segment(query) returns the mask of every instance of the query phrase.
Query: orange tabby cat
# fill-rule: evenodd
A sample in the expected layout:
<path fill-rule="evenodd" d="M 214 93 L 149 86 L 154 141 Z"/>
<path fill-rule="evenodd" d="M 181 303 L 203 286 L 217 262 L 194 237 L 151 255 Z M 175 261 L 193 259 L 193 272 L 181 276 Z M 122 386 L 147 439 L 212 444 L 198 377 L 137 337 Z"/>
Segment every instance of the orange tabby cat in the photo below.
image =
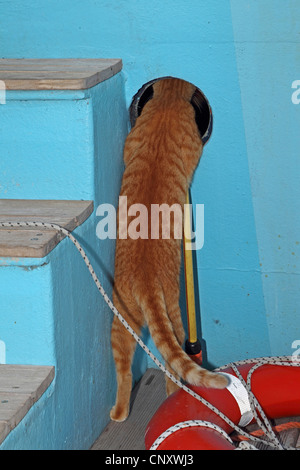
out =
<path fill-rule="evenodd" d="M 133 239 L 117 239 L 115 266 L 115 281 L 113 301 L 118 310 L 139 335 L 145 321 L 156 345 L 171 372 L 191 384 L 224 389 L 228 383 L 224 376 L 203 369 L 190 359 L 181 347 L 185 337 L 179 305 L 179 277 L 181 258 L 181 240 L 174 237 L 163 239 L 160 231 L 160 239 L 151 239 L 151 204 L 179 204 L 183 207 L 192 176 L 202 153 L 203 145 L 195 120 L 195 111 L 190 102 L 195 89 L 194 85 L 179 79 L 170 78 L 157 81 L 153 86 L 153 97 L 145 105 L 126 141 L 124 151 L 125 168 L 120 196 L 127 196 L 128 208 L 133 204 L 142 204 L 148 208 L 148 239 L 143 238 Z M 131 364 L 136 344 L 133 338 L 116 317 L 113 321 L 111 339 L 117 374 L 118 389 L 115 405 L 112 409 L 110 415 L 113 420 L 122 421 L 128 417 L 132 383 Z M 178 387 L 167 378 L 167 394 L 171 393 Z M 127 226 L 133 218 L 128 217 Z"/>

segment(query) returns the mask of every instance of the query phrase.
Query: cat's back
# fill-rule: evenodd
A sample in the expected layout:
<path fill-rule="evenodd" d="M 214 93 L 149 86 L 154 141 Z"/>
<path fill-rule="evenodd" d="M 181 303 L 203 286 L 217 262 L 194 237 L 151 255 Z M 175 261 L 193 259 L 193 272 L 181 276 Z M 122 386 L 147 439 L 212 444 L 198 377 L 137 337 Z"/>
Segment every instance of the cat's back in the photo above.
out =
<path fill-rule="evenodd" d="M 169 80 L 155 83 L 154 90 L 154 96 L 145 106 L 134 127 L 129 134 L 125 143 L 124 158 L 126 167 L 124 173 L 121 194 L 133 198 L 132 203 L 138 202 L 147 203 L 147 199 L 153 203 L 173 203 L 178 185 L 186 192 L 186 183 L 189 178 L 190 170 L 184 166 L 184 160 L 187 153 L 194 154 L 194 159 L 198 161 L 200 154 L 199 146 L 201 141 L 195 119 L 195 112 L 189 100 L 193 91 L 194 87 L 187 82 L 183 82 L 188 89 L 182 88 L 181 80 L 179 89 L 172 83 L 172 87 L 167 87 Z M 196 141 L 197 145 L 196 150 L 192 149 Z M 139 197 L 139 201 L 133 201 L 135 197 Z"/>
<path fill-rule="evenodd" d="M 156 270 L 174 271 L 174 263 L 178 264 L 180 260 L 180 241 L 176 239 L 151 239 L 151 229 L 153 224 L 152 215 L 152 205 L 165 205 L 170 208 L 174 204 L 183 207 L 191 176 L 201 156 L 202 143 L 195 120 L 195 113 L 190 101 L 194 88 L 186 82 L 174 84 L 164 79 L 163 83 L 157 82 L 154 87 L 154 96 L 145 106 L 134 127 L 128 136 L 125 145 L 124 154 L 125 168 L 120 195 L 127 197 L 127 207 L 130 212 L 127 219 L 127 228 L 138 216 L 140 224 L 147 227 L 148 238 L 139 237 L 133 240 L 130 236 L 125 240 L 117 240 L 117 264 L 123 270 L 126 264 L 126 270 L 133 272 L 141 266 L 155 266 Z"/>

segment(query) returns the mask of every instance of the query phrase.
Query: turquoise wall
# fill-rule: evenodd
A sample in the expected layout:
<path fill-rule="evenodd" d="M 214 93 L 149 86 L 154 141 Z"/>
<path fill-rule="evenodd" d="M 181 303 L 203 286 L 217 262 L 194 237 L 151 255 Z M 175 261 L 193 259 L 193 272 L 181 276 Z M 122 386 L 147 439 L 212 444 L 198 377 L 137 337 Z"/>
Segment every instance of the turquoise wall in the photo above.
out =
<path fill-rule="evenodd" d="M 202 329 L 207 348 L 208 360 L 212 365 L 219 365 L 232 360 L 262 355 L 292 354 L 292 341 L 300 339 L 300 323 L 298 317 L 300 298 L 299 282 L 300 224 L 299 219 L 300 199 L 299 142 L 300 106 L 292 102 L 292 82 L 300 79 L 299 33 L 300 32 L 299 0 L 163 0 L 101 0 L 41 0 L 0 0 L 0 56 L 10 58 L 120 57 L 123 61 L 123 73 L 127 107 L 135 93 L 144 82 L 159 76 L 172 75 L 191 81 L 205 92 L 213 108 L 214 130 L 194 179 L 192 189 L 193 203 L 205 203 L 205 245 L 197 254 L 198 276 L 201 301 Z M 0 197 L 20 197 L 12 167 L 9 168 L 10 182 L 0 189 Z M 112 190 L 109 182 L 99 177 L 98 190 L 104 203 Z M 13 157 L 18 163 L 18 143 L 13 152 Z M 107 150 L 115 141 L 105 141 L 104 145 Z M 86 145 L 76 136 L 77 147 Z M 70 183 L 70 198 L 75 193 Z M 104 107 L 112 105 L 108 99 Z"/>

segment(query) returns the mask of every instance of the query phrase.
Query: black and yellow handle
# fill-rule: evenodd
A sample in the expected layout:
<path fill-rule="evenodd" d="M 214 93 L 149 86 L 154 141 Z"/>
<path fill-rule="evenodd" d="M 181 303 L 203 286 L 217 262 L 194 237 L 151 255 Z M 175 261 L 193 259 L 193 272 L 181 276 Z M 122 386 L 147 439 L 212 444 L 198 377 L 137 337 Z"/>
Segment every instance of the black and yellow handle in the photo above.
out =
<path fill-rule="evenodd" d="M 188 191 L 186 197 L 186 202 L 184 216 L 185 217 L 184 224 L 184 241 L 183 245 L 184 261 L 185 282 L 188 326 L 188 338 L 186 342 L 185 349 L 188 355 L 199 364 L 202 365 L 202 357 L 201 344 L 197 337 L 197 326 L 196 315 L 194 275 L 193 270 L 193 251 L 191 250 L 192 228 L 192 212 L 190 209 L 191 205 L 190 191 Z"/>

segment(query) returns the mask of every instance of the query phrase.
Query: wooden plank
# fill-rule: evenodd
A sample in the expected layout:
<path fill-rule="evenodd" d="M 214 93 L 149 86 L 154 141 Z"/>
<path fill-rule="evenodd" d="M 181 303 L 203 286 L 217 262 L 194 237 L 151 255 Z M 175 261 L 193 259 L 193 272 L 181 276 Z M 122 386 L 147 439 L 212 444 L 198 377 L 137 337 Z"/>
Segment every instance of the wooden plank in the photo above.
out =
<path fill-rule="evenodd" d="M 55 71 L 63 69 L 76 70 L 86 70 L 87 67 L 97 69 L 113 67 L 117 64 L 122 63 L 122 59 L 88 58 L 68 58 L 64 59 L 0 59 L 0 70 L 14 70 L 18 69 L 34 71 L 42 69 Z"/>
<path fill-rule="evenodd" d="M 32 395 L 39 395 L 47 388 L 54 377 L 54 366 L 42 366 L 20 365 L 6 365 L 0 365 L 0 392 L 11 393 L 24 393 Z"/>
<path fill-rule="evenodd" d="M 122 59 L 0 59 L 0 80 L 4 81 L 7 90 L 43 90 L 55 89 L 59 90 L 64 89 L 87 89 L 111 77 L 117 73 L 122 69 Z"/>
<path fill-rule="evenodd" d="M 31 399 L 30 395 L 24 394 L 12 393 L 4 392 L 0 392 L 0 409 L 1 421 L 8 425 L 9 429 L 13 429 L 20 422 L 31 407 L 33 403 Z"/>
<path fill-rule="evenodd" d="M 30 222 L 45 222 L 57 224 L 71 231 L 84 222 L 90 215 L 93 211 L 93 201 L 25 200 L 0 200 L 0 222 L 21 222 L 25 221 Z M 41 258 L 47 255 L 64 237 L 59 231 L 40 228 L 0 228 L 0 256 L 5 257 L 26 257 Z"/>
<path fill-rule="evenodd" d="M 41 397 L 54 379 L 55 371 L 54 367 L 50 366 L 4 365 L 0 365 L 0 443 L 6 438 L 10 431 L 16 427 L 36 401 Z"/>
<path fill-rule="evenodd" d="M 77 226 L 83 223 L 91 214 L 93 210 L 93 201 L 56 200 L 32 200 L 10 199 L 2 199 L 0 202 L 0 221 L 4 222 L 9 220 L 14 221 L 18 218 L 22 221 L 39 221 L 50 222 L 60 224 L 67 229 L 72 230 Z"/>
<path fill-rule="evenodd" d="M 0 256 L 5 257 L 19 257 L 42 258 L 55 248 L 62 239 L 63 237 L 59 235 L 56 231 L 47 230 L 42 232 L 38 230 L 33 231 L 31 230 L 6 230 L 0 229 Z"/>
<path fill-rule="evenodd" d="M 3 421 L 2 423 L 0 420 L 0 445 L 1 443 L 9 433 L 10 431 L 10 429 L 7 423 L 8 422 Z"/>

